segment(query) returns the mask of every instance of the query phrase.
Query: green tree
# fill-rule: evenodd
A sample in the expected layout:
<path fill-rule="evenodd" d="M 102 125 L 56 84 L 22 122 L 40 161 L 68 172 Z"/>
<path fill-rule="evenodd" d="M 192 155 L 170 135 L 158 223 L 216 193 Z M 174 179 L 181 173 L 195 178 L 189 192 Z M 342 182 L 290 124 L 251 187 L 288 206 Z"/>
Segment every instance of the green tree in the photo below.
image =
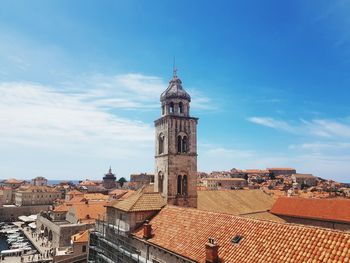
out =
<path fill-rule="evenodd" d="M 124 184 L 124 183 L 128 181 L 123 177 L 122 177 L 118 180 L 118 184 L 119 183 L 122 188 Z"/>

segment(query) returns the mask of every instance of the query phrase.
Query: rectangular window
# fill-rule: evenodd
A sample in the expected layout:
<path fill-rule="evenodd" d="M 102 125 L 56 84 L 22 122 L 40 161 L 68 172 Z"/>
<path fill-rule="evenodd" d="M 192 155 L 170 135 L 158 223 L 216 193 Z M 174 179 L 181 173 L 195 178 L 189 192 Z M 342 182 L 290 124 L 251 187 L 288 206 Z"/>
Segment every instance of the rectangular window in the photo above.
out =
<path fill-rule="evenodd" d="M 83 245 L 82 248 L 82 252 L 85 253 L 86 251 L 86 245 Z"/>

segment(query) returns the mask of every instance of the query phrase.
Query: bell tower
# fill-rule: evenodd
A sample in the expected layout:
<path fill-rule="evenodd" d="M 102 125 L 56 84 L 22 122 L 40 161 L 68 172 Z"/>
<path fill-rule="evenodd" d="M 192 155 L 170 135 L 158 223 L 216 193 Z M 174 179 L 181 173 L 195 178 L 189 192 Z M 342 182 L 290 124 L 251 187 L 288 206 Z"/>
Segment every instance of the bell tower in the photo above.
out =
<path fill-rule="evenodd" d="M 197 207 L 197 129 L 198 118 L 190 117 L 190 106 L 191 98 L 189 94 L 183 89 L 181 80 L 177 76 L 175 68 L 174 70 L 173 77 L 169 82 L 169 87 L 160 95 L 161 109 L 161 117 L 155 121 L 155 182 L 154 187 L 156 192 L 161 192 L 166 199 L 168 204 L 176 205 L 180 206 Z"/>

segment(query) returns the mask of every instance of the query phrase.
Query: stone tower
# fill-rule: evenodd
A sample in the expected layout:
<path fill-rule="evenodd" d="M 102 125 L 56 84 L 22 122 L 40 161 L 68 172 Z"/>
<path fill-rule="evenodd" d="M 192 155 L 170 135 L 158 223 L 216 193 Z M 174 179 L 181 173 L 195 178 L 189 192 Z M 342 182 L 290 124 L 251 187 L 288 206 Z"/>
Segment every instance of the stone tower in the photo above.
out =
<path fill-rule="evenodd" d="M 108 173 L 103 177 L 103 186 L 107 189 L 111 189 L 116 187 L 116 178 L 114 174 L 113 175 L 112 170 L 110 166 Z"/>
<path fill-rule="evenodd" d="M 191 98 L 189 94 L 183 89 L 181 80 L 176 76 L 176 70 L 174 70 L 173 78 L 170 80 L 168 88 L 162 93 L 160 98 L 161 104 L 161 117 L 155 121 L 155 182 L 154 186 L 156 192 L 161 192 L 166 198 L 168 204 L 193 207 L 197 207 L 197 130 L 196 132 L 198 118 L 190 117 L 190 106 Z"/>

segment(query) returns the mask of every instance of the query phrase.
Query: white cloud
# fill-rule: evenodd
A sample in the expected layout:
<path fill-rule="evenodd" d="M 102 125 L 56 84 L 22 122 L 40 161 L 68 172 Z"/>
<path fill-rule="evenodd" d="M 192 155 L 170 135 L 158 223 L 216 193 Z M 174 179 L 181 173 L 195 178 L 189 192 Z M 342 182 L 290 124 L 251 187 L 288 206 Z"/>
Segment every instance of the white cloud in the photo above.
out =
<path fill-rule="evenodd" d="M 270 117 L 251 117 L 247 120 L 253 123 L 268 127 L 273 128 L 277 130 L 281 130 L 300 135 L 305 135 L 332 138 L 350 138 L 350 122 L 346 119 L 335 120 L 321 119 L 315 119 L 308 121 L 303 119 L 298 122 L 290 122 L 278 120 Z"/>
<path fill-rule="evenodd" d="M 252 117 L 248 118 L 248 120 L 253 123 L 268 127 L 276 129 L 284 130 L 290 132 L 295 132 L 295 127 L 292 126 L 286 122 L 277 120 L 273 119 L 275 118 L 265 117 Z"/>
<path fill-rule="evenodd" d="M 124 154 L 129 151 L 131 143 L 142 142 L 151 144 L 153 140 L 153 129 L 150 125 L 134 120 L 119 117 L 108 112 L 91 103 L 85 101 L 83 94 L 70 94 L 59 92 L 52 88 L 43 85 L 24 83 L 1 83 L 0 89 L 0 139 L 4 143 L 11 143 L 31 145 L 38 147 L 63 148 L 68 149 L 73 145 L 96 147 L 96 153 L 109 152 Z"/>
<path fill-rule="evenodd" d="M 130 74 L 110 76 L 97 74 L 89 76 L 81 76 L 57 86 L 50 86 L 36 83 L 22 82 L 0 82 L 0 146 L 1 150 L 0 177 L 9 177 L 2 174 L 8 174 L 17 177 L 16 169 L 10 162 L 23 163 L 30 162 L 23 177 L 35 176 L 40 169 L 37 162 L 51 162 L 55 167 L 57 164 L 77 162 L 66 167 L 73 167 L 77 164 L 85 163 L 82 171 L 91 170 L 85 177 L 96 177 L 96 167 L 95 162 L 117 163 L 119 172 L 126 176 L 132 172 L 149 172 L 153 170 L 154 132 L 153 123 L 145 123 L 136 119 L 131 112 L 127 113 L 120 110 L 156 110 L 160 107 L 159 102 L 160 93 L 167 87 L 161 78 L 139 74 Z M 45 171 L 40 175 L 58 178 L 62 175 L 49 174 Z M 205 96 L 199 99 L 210 101 Z M 78 173 L 75 178 L 82 178 Z"/>
<path fill-rule="evenodd" d="M 167 88 L 168 84 L 162 78 L 158 77 L 132 73 L 133 74 L 115 75 L 106 75 L 100 74 L 84 75 L 63 83 L 66 90 L 79 92 L 84 91 L 84 94 L 81 94 L 82 98 L 99 107 L 104 107 L 120 109 L 136 110 L 145 109 L 143 110 L 158 109 L 160 106 L 159 101 L 161 93 Z M 205 96 L 199 91 L 196 89 L 187 88 L 184 84 L 184 87 L 191 95 L 193 99 L 191 105 L 192 108 L 204 110 L 212 110 L 216 108 L 211 99 Z"/>

